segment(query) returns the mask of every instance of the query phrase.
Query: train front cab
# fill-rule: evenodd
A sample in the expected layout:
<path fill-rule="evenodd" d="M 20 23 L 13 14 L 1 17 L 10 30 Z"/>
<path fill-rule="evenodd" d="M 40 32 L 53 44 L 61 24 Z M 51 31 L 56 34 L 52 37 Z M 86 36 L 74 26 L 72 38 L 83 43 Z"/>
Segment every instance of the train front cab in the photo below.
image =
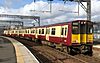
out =
<path fill-rule="evenodd" d="M 85 21 L 81 20 L 83 21 L 73 21 L 72 24 L 72 32 L 71 36 L 72 34 L 71 39 L 71 46 L 67 48 L 69 49 L 67 51 L 70 53 L 74 51 L 74 52 L 83 53 L 89 53 L 87 54 L 92 55 L 92 51 L 93 39 L 93 23 L 91 21 L 87 21 L 83 20 Z M 70 52 L 69 50 L 70 47 Z"/>

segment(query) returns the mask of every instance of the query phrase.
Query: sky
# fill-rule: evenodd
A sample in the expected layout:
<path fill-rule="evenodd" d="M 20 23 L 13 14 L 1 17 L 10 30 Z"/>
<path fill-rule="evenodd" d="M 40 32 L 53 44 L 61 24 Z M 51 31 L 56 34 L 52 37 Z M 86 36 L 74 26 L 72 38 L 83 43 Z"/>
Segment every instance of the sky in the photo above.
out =
<path fill-rule="evenodd" d="M 51 13 L 47 12 L 39 12 L 42 11 L 50 11 L 50 7 L 49 4 L 50 6 L 49 2 L 46 1 L 48 0 L 36 0 L 35 4 L 34 1 L 35 0 L 0 0 L 0 14 L 13 14 L 18 15 L 16 14 L 21 15 L 29 15 L 36 16 L 40 16 L 41 20 L 41 25 L 50 24 L 52 24 L 60 22 L 64 22 L 80 19 L 86 19 L 86 13 L 80 6 L 79 8 L 80 10 L 78 15 L 77 11 L 78 13 L 78 3 L 74 2 L 66 2 L 64 5 L 63 1 L 54 0 L 52 3 L 52 11 Z M 92 17 L 92 21 L 99 21 L 100 17 L 99 19 L 100 15 L 100 10 L 99 12 L 100 8 L 100 0 L 90 0 L 92 1 L 91 3 Z M 24 20 L 24 22 L 26 22 L 33 23 L 35 21 L 29 20 Z M 86 3 L 84 2 L 83 3 L 86 7 Z M 35 12 L 33 11 L 29 11 L 32 10 L 36 10 Z M 1 18 L 5 20 L 7 18 Z"/>

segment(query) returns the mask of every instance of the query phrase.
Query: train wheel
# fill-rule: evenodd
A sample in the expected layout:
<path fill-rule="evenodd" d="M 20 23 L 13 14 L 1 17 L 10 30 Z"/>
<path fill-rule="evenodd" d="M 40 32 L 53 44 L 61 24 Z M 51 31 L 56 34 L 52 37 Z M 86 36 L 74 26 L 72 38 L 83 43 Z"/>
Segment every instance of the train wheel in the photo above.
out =
<path fill-rule="evenodd" d="M 68 54 L 73 55 L 75 55 L 75 52 L 73 52 L 73 48 L 71 47 L 67 47 L 67 50 Z"/>

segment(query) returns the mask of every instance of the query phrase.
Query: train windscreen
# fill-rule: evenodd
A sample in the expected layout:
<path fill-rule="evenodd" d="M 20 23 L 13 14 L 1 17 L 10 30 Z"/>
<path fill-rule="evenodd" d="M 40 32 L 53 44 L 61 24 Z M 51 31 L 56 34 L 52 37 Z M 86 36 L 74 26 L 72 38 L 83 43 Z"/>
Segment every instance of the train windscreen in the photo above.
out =
<path fill-rule="evenodd" d="M 80 22 L 80 34 L 86 34 L 86 28 L 87 30 L 86 22 Z"/>
<path fill-rule="evenodd" d="M 73 22 L 72 25 L 72 33 L 75 34 L 79 34 L 79 23 L 77 22 Z"/>
<path fill-rule="evenodd" d="M 73 22 L 72 25 L 72 33 L 75 34 L 80 34 L 78 33 L 83 34 L 88 34 L 93 33 L 93 23 L 89 21 L 84 21 L 80 22 Z"/>
<path fill-rule="evenodd" d="M 93 23 L 91 22 L 87 22 L 87 34 L 93 33 Z"/>
<path fill-rule="evenodd" d="M 93 33 L 93 23 L 88 21 L 86 22 L 80 22 L 80 34 L 86 34 L 84 33 L 88 34 Z"/>

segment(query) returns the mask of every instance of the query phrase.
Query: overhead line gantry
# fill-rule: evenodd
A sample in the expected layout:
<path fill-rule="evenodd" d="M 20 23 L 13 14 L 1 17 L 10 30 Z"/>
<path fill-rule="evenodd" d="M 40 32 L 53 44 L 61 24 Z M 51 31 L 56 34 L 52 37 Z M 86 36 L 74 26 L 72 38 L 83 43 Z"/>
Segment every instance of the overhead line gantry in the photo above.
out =
<path fill-rule="evenodd" d="M 32 19 L 37 22 L 38 22 L 39 27 L 40 25 L 40 17 L 39 16 L 35 16 L 23 15 L 17 15 L 5 14 L 0 14 L 0 17 L 13 18 L 26 19 Z M 7 22 L 8 23 L 9 21 L 10 25 L 12 23 L 20 23 L 23 27 L 23 23 L 20 21 L 14 20 L 16 21 L 12 20 L 14 21 L 10 20 L 1 20 L 0 22 Z"/>

